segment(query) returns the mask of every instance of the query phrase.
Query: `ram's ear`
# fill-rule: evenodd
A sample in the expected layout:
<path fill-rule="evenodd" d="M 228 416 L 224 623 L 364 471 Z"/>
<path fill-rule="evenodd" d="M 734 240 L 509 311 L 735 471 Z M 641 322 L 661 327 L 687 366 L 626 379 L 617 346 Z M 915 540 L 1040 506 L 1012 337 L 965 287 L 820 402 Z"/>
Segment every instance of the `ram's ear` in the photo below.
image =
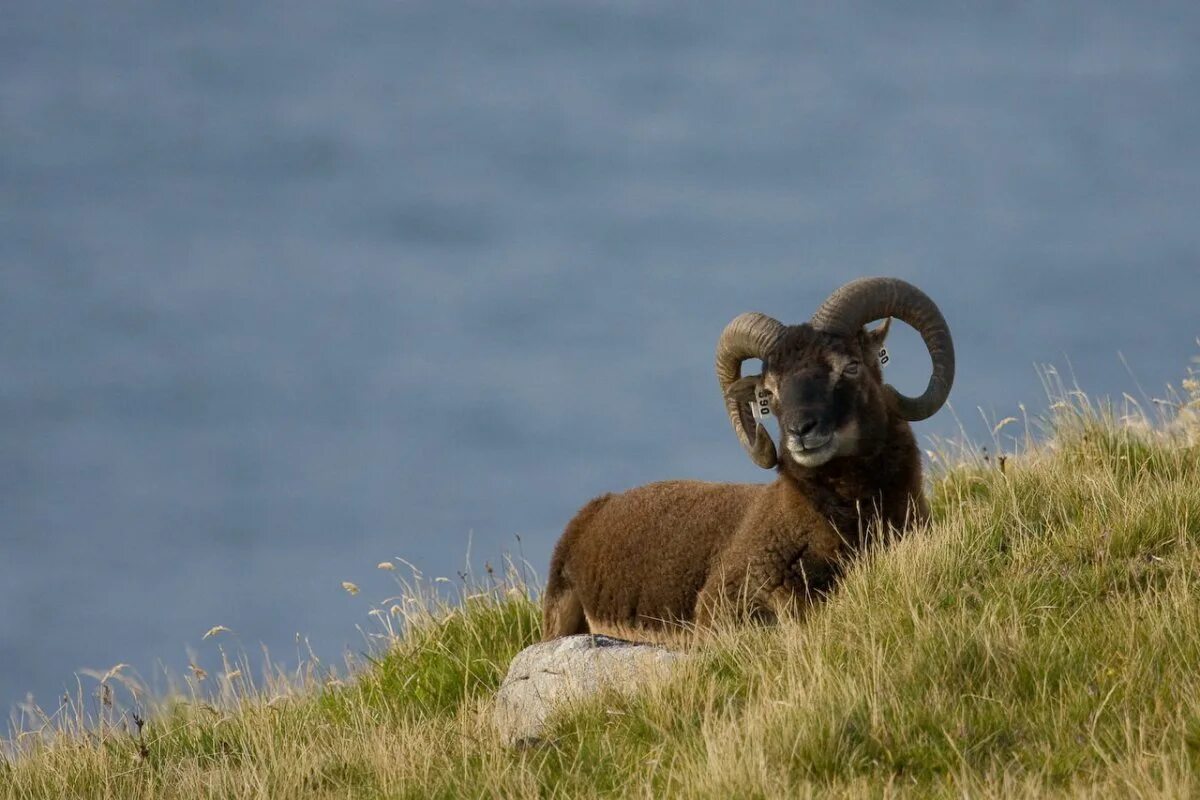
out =
<path fill-rule="evenodd" d="M 871 355 L 877 354 L 882 348 L 888 334 L 892 320 L 889 316 L 880 325 L 875 328 L 870 330 L 863 328 L 860 335 L 864 350 L 866 354 Z"/>
<path fill-rule="evenodd" d="M 746 433 L 752 447 L 756 444 L 759 436 L 770 436 L 755 417 L 752 407 L 756 400 L 756 393 L 761 384 L 762 375 L 751 375 L 742 378 L 731 384 L 726 391 L 726 398 L 735 403 L 737 408 L 742 428 Z"/>
<path fill-rule="evenodd" d="M 749 375 L 736 380 L 727 387 L 724 394 L 728 409 L 734 422 L 734 428 L 754 463 L 760 467 L 769 469 L 777 465 L 777 453 L 770 435 L 764 425 L 756 418 L 752 405 L 755 401 L 757 392 L 762 383 L 762 375 Z M 736 418 L 732 417 L 735 412 Z"/>
<path fill-rule="evenodd" d="M 740 404 L 747 404 L 753 401 L 755 397 L 757 389 L 761 381 L 761 375 L 749 375 L 741 378 L 729 385 L 725 392 L 725 397 L 735 400 Z"/>

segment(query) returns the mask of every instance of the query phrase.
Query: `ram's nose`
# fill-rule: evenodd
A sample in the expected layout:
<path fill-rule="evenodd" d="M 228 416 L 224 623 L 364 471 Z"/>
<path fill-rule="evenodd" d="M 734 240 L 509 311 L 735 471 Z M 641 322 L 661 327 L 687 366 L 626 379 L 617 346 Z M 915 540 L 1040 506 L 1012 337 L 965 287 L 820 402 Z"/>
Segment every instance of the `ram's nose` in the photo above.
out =
<path fill-rule="evenodd" d="M 829 442 L 832 437 L 832 433 L 825 429 L 817 419 L 810 419 L 788 426 L 787 432 L 792 441 L 803 450 L 813 450 L 821 448 Z"/>

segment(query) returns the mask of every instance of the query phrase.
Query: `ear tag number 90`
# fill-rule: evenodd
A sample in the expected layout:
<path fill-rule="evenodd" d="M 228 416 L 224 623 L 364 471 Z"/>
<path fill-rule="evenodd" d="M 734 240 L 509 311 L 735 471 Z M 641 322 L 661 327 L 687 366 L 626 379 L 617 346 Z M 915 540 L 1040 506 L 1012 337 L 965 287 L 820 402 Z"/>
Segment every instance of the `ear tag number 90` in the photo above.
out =
<path fill-rule="evenodd" d="M 771 413 L 769 403 L 769 393 L 760 389 L 756 391 L 755 400 L 751 403 L 752 411 L 757 422 L 762 424 Z"/>
<path fill-rule="evenodd" d="M 882 365 L 886 365 L 890 361 L 890 357 L 886 348 L 881 347 L 878 353 L 879 363 Z"/>

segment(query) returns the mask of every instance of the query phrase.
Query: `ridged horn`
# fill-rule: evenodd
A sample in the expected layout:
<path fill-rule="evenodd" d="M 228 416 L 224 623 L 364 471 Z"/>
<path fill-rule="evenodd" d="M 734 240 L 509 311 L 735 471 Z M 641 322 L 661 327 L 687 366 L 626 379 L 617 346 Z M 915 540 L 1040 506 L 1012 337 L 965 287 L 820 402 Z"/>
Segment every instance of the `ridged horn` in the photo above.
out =
<path fill-rule="evenodd" d="M 716 371 L 731 424 L 740 442 L 756 465 L 768 469 L 777 465 L 777 453 L 768 431 L 754 419 L 746 404 L 728 394 L 729 387 L 741 377 L 741 365 L 747 358 L 763 359 L 786 326 L 772 318 L 758 312 L 748 312 L 738 316 L 727 325 L 721 335 L 716 348 Z"/>
<path fill-rule="evenodd" d="M 930 417 L 945 403 L 954 379 L 955 359 L 952 339 L 948 325 L 935 303 L 923 292 L 911 284 L 896 278 L 874 277 L 854 280 L 839 288 L 820 306 L 809 322 L 815 328 L 845 336 L 853 335 L 867 323 L 886 317 L 895 317 L 907 323 L 920 333 L 932 360 L 932 373 L 924 393 L 916 398 L 905 396 L 889 384 L 885 388 L 895 397 L 900 413 L 908 421 L 918 421 Z"/>

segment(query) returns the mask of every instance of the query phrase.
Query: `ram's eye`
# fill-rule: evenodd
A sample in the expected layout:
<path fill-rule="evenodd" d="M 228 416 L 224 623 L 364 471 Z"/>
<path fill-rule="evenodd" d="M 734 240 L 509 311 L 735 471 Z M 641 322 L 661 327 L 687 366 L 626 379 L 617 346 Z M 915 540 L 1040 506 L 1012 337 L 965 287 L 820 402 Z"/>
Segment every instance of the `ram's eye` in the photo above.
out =
<path fill-rule="evenodd" d="M 843 375 L 850 377 L 858 376 L 860 366 L 859 362 L 855 361 L 850 361 L 843 369 Z"/>

